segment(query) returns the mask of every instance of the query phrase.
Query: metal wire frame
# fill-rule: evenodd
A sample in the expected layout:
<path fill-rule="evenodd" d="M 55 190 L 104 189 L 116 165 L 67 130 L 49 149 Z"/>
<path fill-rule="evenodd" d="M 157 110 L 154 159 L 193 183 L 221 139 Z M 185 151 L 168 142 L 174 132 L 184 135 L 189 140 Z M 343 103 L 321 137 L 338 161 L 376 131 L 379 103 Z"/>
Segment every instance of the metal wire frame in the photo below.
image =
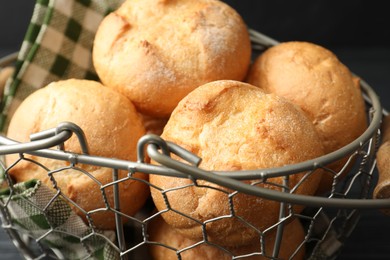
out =
<path fill-rule="evenodd" d="M 205 180 L 233 190 L 239 192 L 280 202 L 281 205 L 290 204 L 299 204 L 311 207 L 322 208 L 333 208 L 352 209 L 348 216 L 351 223 L 345 232 L 349 233 L 358 219 L 355 209 L 373 209 L 390 207 L 390 199 L 375 200 L 367 198 L 372 173 L 375 167 L 375 151 L 379 141 L 379 130 L 383 114 L 387 114 L 387 111 L 383 109 L 376 94 L 365 81 L 360 81 L 364 97 L 368 105 L 370 122 L 369 126 L 361 136 L 346 146 L 332 153 L 304 162 L 283 167 L 245 171 L 221 172 L 212 172 L 203 170 L 198 167 L 201 159 L 173 143 L 166 141 L 155 135 L 146 135 L 139 140 L 138 147 L 138 160 L 133 162 L 95 156 L 88 154 L 88 147 L 82 129 L 70 122 L 64 122 L 55 128 L 31 135 L 31 141 L 23 144 L 0 135 L 0 156 L 15 153 L 23 154 L 24 153 L 59 160 L 68 161 L 74 164 L 80 163 L 113 168 L 113 186 L 115 191 L 118 186 L 115 177 L 118 170 L 125 170 L 131 172 L 139 172 L 184 178 L 190 178 L 194 180 Z M 275 177 L 283 177 L 286 182 L 289 175 L 296 174 L 303 171 L 312 171 L 317 168 L 321 168 L 348 155 L 361 151 L 362 147 L 368 147 L 367 154 L 362 165 L 367 168 L 368 176 L 362 192 L 362 197 L 357 199 L 341 198 L 335 196 L 325 197 L 300 195 L 289 192 L 272 190 L 244 183 L 243 180 L 265 180 Z M 36 254 L 30 249 L 21 235 L 15 230 L 11 228 L 11 223 L 5 208 L 1 207 L 0 216 L 4 227 L 12 238 L 15 244 L 26 257 L 33 259 Z M 78 137 L 82 153 L 78 154 L 63 151 L 63 143 L 74 134 Z M 252 31 L 252 40 L 257 41 L 259 50 L 277 44 L 277 42 L 265 36 Z M 121 257 L 126 259 L 126 247 L 124 239 L 123 229 L 117 229 L 118 247 L 125 254 Z M 17 55 L 13 54 L 0 60 L 0 64 L 5 65 L 11 63 Z M 144 151 L 160 165 L 153 165 L 145 163 Z M 177 155 L 189 163 L 187 164 L 171 159 L 171 154 Z M 275 241 L 280 241 L 283 225 L 277 227 L 278 239 Z M 280 219 L 285 218 L 287 214 L 281 206 Z M 278 248 L 281 244 L 276 243 L 273 255 L 277 255 Z M 117 227 L 121 226 L 121 218 L 116 215 Z M 119 200 L 116 195 L 114 208 L 119 207 Z M 314 216 L 323 215 L 320 209 Z M 57 145 L 59 149 L 48 149 Z"/>
<path fill-rule="evenodd" d="M 321 209 L 314 215 L 323 214 L 321 208 L 339 208 L 351 210 L 348 217 L 349 227 L 345 232 L 349 234 L 359 219 L 357 209 L 390 208 L 390 199 L 376 200 L 367 198 L 372 173 L 375 166 L 375 147 L 377 147 L 379 129 L 383 112 L 377 97 L 371 88 L 363 82 L 362 87 L 367 100 L 370 105 L 369 111 L 370 119 L 369 127 L 357 140 L 337 151 L 309 161 L 283 167 L 250 171 L 224 172 L 212 172 L 203 170 L 198 167 L 201 159 L 173 143 L 166 141 L 155 135 L 146 135 L 139 140 L 138 147 L 138 160 L 135 162 L 99 157 L 88 154 L 88 147 L 82 129 L 70 122 L 61 123 L 58 127 L 31 135 L 31 142 L 19 143 L 0 135 L 0 156 L 14 153 L 25 154 L 23 153 L 59 160 L 68 161 L 74 164 L 87 164 L 104 167 L 113 168 L 113 184 L 114 190 L 118 188 L 115 177 L 115 171 L 124 170 L 131 172 L 139 172 L 184 178 L 190 178 L 194 180 L 204 180 L 239 192 L 281 202 L 280 219 L 288 217 L 288 213 L 284 212 L 284 205 L 300 204 Z M 279 191 L 263 188 L 241 182 L 245 180 L 261 180 L 265 181 L 274 177 L 283 177 L 285 182 L 283 186 L 287 186 L 288 176 L 304 171 L 312 171 L 317 168 L 324 167 L 328 164 L 346 156 L 360 151 L 363 147 L 368 147 L 362 165 L 368 173 L 366 182 L 363 186 L 362 197 L 355 199 L 346 198 L 299 195 L 285 190 Z M 18 232 L 11 228 L 12 224 L 7 215 L 6 209 L 1 208 L 1 214 L 3 226 L 12 238 L 15 244 L 26 257 L 34 260 L 34 254 Z M 62 150 L 64 142 L 74 134 L 78 137 L 82 153 L 78 154 L 70 153 Z M 122 258 L 126 260 L 126 253 L 133 249 L 126 249 L 126 243 L 123 229 L 117 228 L 118 247 L 123 254 Z M 277 230 L 277 237 L 274 249 L 274 255 L 277 255 L 283 230 L 283 225 L 279 223 Z M 145 150 L 150 157 L 162 165 L 154 165 L 146 163 L 144 158 Z M 189 162 L 186 164 L 172 159 L 170 154 L 174 154 Z M 116 215 L 117 227 L 122 227 L 121 218 Z M 117 193 L 114 208 L 119 208 L 119 201 Z M 47 149 L 56 145 L 59 149 Z M 46 251 L 42 248 L 42 252 Z"/>
<path fill-rule="evenodd" d="M 327 198 L 294 194 L 289 194 L 245 184 L 242 180 L 261 179 L 266 179 L 294 174 L 305 171 L 311 171 L 317 168 L 325 166 L 355 152 L 368 142 L 377 142 L 377 136 L 382 117 L 382 109 L 376 94 L 366 83 L 362 82 L 363 90 L 373 104 L 370 110 L 371 122 L 365 132 L 356 140 L 336 151 L 326 155 L 300 163 L 276 168 L 243 171 L 221 172 L 213 172 L 202 170 L 196 166 L 200 159 L 173 143 L 167 142 L 155 135 L 146 135 L 139 140 L 138 151 L 139 158 L 137 162 L 133 162 L 95 156 L 87 154 L 86 142 L 83 137 L 84 135 L 79 127 L 69 122 L 64 122 L 54 129 L 50 129 L 42 133 L 35 134 L 32 138 L 33 141 L 26 143 L 19 143 L 0 135 L 0 155 L 16 153 L 25 153 L 48 158 L 123 170 L 130 170 L 152 174 L 156 174 L 186 178 L 190 176 L 195 179 L 202 179 L 243 193 L 281 202 L 319 207 L 333 207 L 370 209 L 375 208 L 390 208 L 390 199 L 371 200 Z M 86 154 L 74 154 L 66 153 L 61 150 L 43 149 L 63 144 L 74 132 L 79 138 L 80 144 Z M 143 163 L 144 159 L 143 155 L 145 150 L 153 160 L 159 162 L 162 166 L 147 164 Z M 168 154 L 174 153 L 192 164 L 186 164 L 172 159 Z M 370 153 L 373 158 L 375 153 Z"/>

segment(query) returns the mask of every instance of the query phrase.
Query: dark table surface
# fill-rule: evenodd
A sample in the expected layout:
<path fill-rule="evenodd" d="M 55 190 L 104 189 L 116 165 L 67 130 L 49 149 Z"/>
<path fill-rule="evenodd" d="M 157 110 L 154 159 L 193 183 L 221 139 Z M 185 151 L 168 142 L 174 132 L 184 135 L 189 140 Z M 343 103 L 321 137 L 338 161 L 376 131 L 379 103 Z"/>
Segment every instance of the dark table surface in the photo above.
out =
<path fill-rule="evenodd" d="M 347 42 L 337 45 L 332 44 L 336 41 L 327 43 L 321 41 L 327 37 L 325 28 L 322 34 L 313 34 L 306 37 L 300 33 L 295 34 L 295 38 L 291 34 L 286 34 L 286 38 L 301 39 L 317 41 L 332 50 L 340 59 L 345 64 L 355 73 L 364 79 L 368 84 L 372 86 L 379 96 L 382 104 L 385 108 L 390 109 L 390 46 L 388 42 L 389 29 L 385 27 L 384 21 L 382 16 L 372 16 L 370 20 L 365 18 L 364 14 L 360 14 L 360 18 L 367 22 L 374 21 L 378 24 L 371 28 L 378 31 L 378 36 L 387 38 L 372 39 L 373 35 L 368 35 L 371 40 L 366 37 L 369 30 L 365 27 L 362 35 L 358 33 L 349 37 L 355 37 L 355 41 L 361 40 L 365 44 L 352 44 Z M 354 231 L 344 246 L 342 253 L 338 259 L 390 259 L 390 217 L 385 216 L 376 210 L 366 210 L 362 212 L 362 217 Z M 0 57 L 17 50 L 20 42 L 23 36 L 23 31 L 31 13 L 32 1 L 5 1 L 0 4 L 0 33 L 4 33 L 0 37 Z M 14 260 L 23 259 L 18 251 L 0 227 L 0 259 L 5 260 Z M 253 15 L 244 13 L 246 7 L 237 7 L 246 19 L 246 14 L 252 18 L 248 19 L 250 26 L 254 26 L 258 22 Z M 5 10 L 22 14 L 19 18 L 10 16 L 3 18 L 9 13 Z M 5 24 L 4 21 L 16 25 L 11 31 L 9 24 Z M 383 8 L 377 6 L 378 14 L 383 13 Z M 227 1 L 234 5 L 239 6 L 238 1 Z M 268 26 L 264 26 L 265 33 L 272 29 Z M 315 38 L 316 35 L 322 35 L 324 38 Z M 350 2 L 360 3 L 363 1 L 348 1 Z M 280 32 L 276 31 L 274 36 L 278 36 Z M 374 1 L 373 5 L 381 2 Z M 297 2 L 302 4 L 302 0 Z M 257 29 L 261 31 L 261 28 L 254 28 Z M 288 16 L 287 20 L 292 18 Z M 19 8 L 22 4 L 23 8 Z"/>

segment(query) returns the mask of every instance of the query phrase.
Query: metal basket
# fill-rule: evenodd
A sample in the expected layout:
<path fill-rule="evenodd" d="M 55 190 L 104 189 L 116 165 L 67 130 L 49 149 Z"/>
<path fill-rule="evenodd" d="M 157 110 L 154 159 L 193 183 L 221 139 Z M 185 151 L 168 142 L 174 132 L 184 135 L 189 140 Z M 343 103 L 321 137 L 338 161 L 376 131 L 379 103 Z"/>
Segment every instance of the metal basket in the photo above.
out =
<path fill-rule="evenodd" d="M 381 120 L 384 112 L 376 94 L 370 86 L 362 80 L 361 85 L 366 103 L 369 126 L 360 137 L 348 145 L 334 152 L 309 161 L 278 168 L 228 172 L 210 172 L 197 168 L 199 158 L 173 143 L 167 142 L 155 135 L 147 135 L 140 139 L 138 145 L 138 161 L 134 162 L 94 156 L 89 154 L 83 136 L 82 129 L 72 123 L 66 122 L 53 129 L 33 135 L 29 143 L 18 143 L 0 135 L 0 155 L 15 154 L 33 154 L 37 156 L 67 161 L 75 168 L 79 163 L 111 168 L 113 173 L 112 183 L 101 186 L 101 190 L 108 186 L 113 186 L 115 193 L 115 204 L 113 208 L 107 205 L 107 209 L 115 212 L 116 228 L 116 239 L 110 245 L 121 259 L 149 259 L 148 249 L 149 245 L 159 245 L 172 250 L 180 260 L 184 253 L 202 244 L 222 250 L 229 255 L 229 251 L 221 246 L 208 241 L 206 230 L 202 240 L 183 248 L 173 248 L 169 245 L 150 240 L 148 231 L 151 221 L 159 216 L 161 212 L 155 212 L 151 200 L 145 206 L 137 215 L 130 217 L 127 224 L 122 224 L 118 193 L 118 182 L 132 180 L 132 173 L 136 171 L 151 174 L 156 174 L 191 179 L 194 186 L 200 179 L 232 190 L 230 194 L 243 193 L 280 203 L 279 221 L 268 228 L 275 231 L 275 241 L 271 251 L 265 252 L 261 237 L 268 230 L 259 230 L 260 238 L 260 247 L 244 255 L 230 257 L 234 259 L 259 256 L 271 259 L 278 259 L 285 224 L 288 219 L 299 219 L 305 228 L 305 238 L 288 258 L 294 259 L 295 254 L 304 246 L 306 251 L 305 259 L 333 259 L 337 257 L 344 242 L 350 235 L 359 219 L 360 209 L 377 209 L 390 207 L 390 199 L 376 200 L 370 199 L 375 173 L 375 153 L 379 145 Z M 17 196 L 17 191 L 7 173 L 8 168 L 2 163 L 10 199 L 0 204 L 0 215 L 3 227 L 24 256 L 29 259 L 55 259 L 64 257 L 58 249 L 54 249 L 44 242 L 44 238 L 56 231 L 56 226 L 49 227 L 48 232 L 36 238 L 29 232 L 20 229 L 11 217 L 12 213 L 8 205 L 13 196 Z M 348 175 L 340 181 L 336 172 L 331 192 L 323 196 L 310 196 L 294 194 L 294 189 L 288 189 L 289 176 L 303 172 L 310 173 L 319 168 L 330 171 L 326 166 L 346 156 L 350 157 L 342 171 L 349 169 Z M 250 31 L 254 50 L 261 51 L 279 43 L 255 31 Z M 257 180 L 264 182 L 274 177 L 282 177 L 285 182 L 280 190 L 262 188 L 242 181 L 244 180 Z M 61 145 L 73 135 L 77 134 L 84 154 L 75 154 L 63 150 Z M 101 239 L 111 240 L 97 230 L 90 223 L 91 233 L 79 238 L 81 245 L 92 234 L 98 234 Z M 0 67 L 12 63 L 15 54 L 0 60 Z M 129 174 L 126 180 L 118 179 L 117 170 L 127 170 Z M 145 163 L 144 151 L 155 161 L 161 165 L 154 165 Z M 298 213 L 294 212 L 293 205 L 305 205 L 305 211 Z M 171 153 L 190 163 L 183 163 L 173 159 Z M 86 247 L 85 258 L 92 257 Z M 59 149 L 48 149 L 57 145 Z M 199 223 L 205 227 L 207 223 Z M 233 212 L 231 217 L 235 217 Z"/>

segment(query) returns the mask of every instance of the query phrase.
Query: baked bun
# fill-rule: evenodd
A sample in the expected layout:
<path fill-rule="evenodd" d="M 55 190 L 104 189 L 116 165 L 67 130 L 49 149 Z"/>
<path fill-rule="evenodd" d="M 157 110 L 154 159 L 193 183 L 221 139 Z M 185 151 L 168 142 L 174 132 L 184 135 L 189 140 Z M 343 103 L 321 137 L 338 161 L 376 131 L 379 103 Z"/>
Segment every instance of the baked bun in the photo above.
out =
<path fill-rule="evenodd" d="M 251 48 L 248 30 L 240 15 L 228 5 L 220 1 L 214 0 L 183 0 L 179 1 L 169 0 L 145 0 L 141 1 L 127 0 L 118 9 L 104 18 L 97 31 L 93 48 L 93 64 L 100 79 L 106 86 L 114 88 L 131 99 L 141 113 L 157 117 L 168 117 L 179 101 L 192 90 L 200 85 L 214 80 L 223 79 L 244 80 L 250 64 Z"/>
<path fill-rule="evenodd" d="M 8 130 L 7 136 L 12 139 L 23 142 L 28 142 L 30 134 L 57 127 L 59 123 L 67 121 L 75 123 L 84 130 L 89 149 L 91 155 L 134 161 L 137 159 L 136 150 L 137 141 L 145 132 L 140 118 L 131 102 L 124 96 L 94 81 L 70 79 L 54 82 L 43 88 L 38 90 L 25 99 L 18 108 L 11 120 Z M 56 183 L 62 194 L 80 206 L 82 210 L 73 207 L 77 213 L 85 219 L 85 215 L 81 210 L 88 211 L 100 208 L 106 209 L 100 186 L 112 182 L 112 169 L 88 165 L 76 164 L 77 167 L 90 173 L 96 181 L 80 171 L 73 169 L 66 169 L 52 173 Z M 128 180 L 119 184 L 120 203 L 123 214 L 134 215 L 143 204 L 149 194 L 148 186 L 137 180 Z M 36 164 L 26 160 L 22 160 L 10 169 L 10 174 L 15 181 L 21 182 L 36 178 L 40 180 L 49 187 L 53 187 L 53 182 L 49 179 L 47 171 Z M 115 221 L 114 214 L 109 211 L 100 211 L 90 214 L 94 225 L 101 229 L 111 229 L 115 227 Z M 25 154 L 24 158 L 32 159 L 51 170 L 69 166 L 68 162 L 39 157 Z M 64 143 L 66 151 L 81 153 L 80 145 L 75 135 Z M 109 205 L 113 207 L 113 189 L 111 185 L 104 189 Z M 18 154 L 6 156 L 7 165 L 10 165 L 20 158 Z M 147 180 L 146 174 L 136 173 L 134 177 Z M 119 178 L 127 177 L 127 171 L 120 171 Z"/>
<path fill-rule="evenodd" d="M 200 168 L 215 171 L 230 171 L 262 169 L 287 165 L 300 162 L 323 155 L 322 145 L 314 127 L 299 108 L 286 100 L 273 94 L 267 94 L 259 88 L 242 82 L 225 80 L 205 84 L 194 90 L 181 101 L 172 114 L 161 135 L 163 139 L 174 142 L 202 158 Z M 202 225 L 206 229 L 209 241 L 229 246 L 249 243 L 258 236 L 258 232 L 240 220 L 246 221 L 258 229 L 263 230 L 278 222 L 280 203 L 240 193 L 232 195 L 232 190 L 197 179 L 195 187 L 191 179 L 164 176 L 150 175 L 150 182 L 161 190 L 151 187 L 151 193 L 158 211 L 165 211 L 167 207 L 166 198 L 171 209 L 161 214 L 166 222 L 188 237 L 198 239 L 202 238 Z M 305 194 L 314 194 L 321 176 L 320 172 L 314 172 L 298 186 L 294 193 Z M 256 180 L 245 182 L 279 191 L 284 177 L 269 178 L 266 183 Z M 304 173 L 290 175 L 290 187 L 294 187 L 300 181 Z M 191 218 L 186 217 L 176 211 L 183 213 Z M 230 210 L 230 202 L 234 207 Z M 218 219 L 221 215 L 226 217 Z"/>
<path fill-rule="evenodd" d="M 354 77 L 346 66 L 342 64 L 332 52 L 316 44 L 305 42 L 285 42 L 270 48 L 256 59 L 248 75 L 247 82 L 264 90 L 284 97 L 300 107 L 314 124 L 324 146 L 325 153 L 330 153 L 348 144 L 360 136 L 367 127 L 366 113 L 358 78 Z M 334 175 L 327 172 L 324 176 L 320 190 L 330 189 Z M 345 160 L 331 166 L 335 171 L 339 171 Z"/>
<path fill-rule="evenodd" d="M 150 245 L 149 250 L 153 260 L 173 260 L 178 259 L 177 251 L 184 250 L 180 254 L 182 260 L 196 260 L 200 259 L 205 260 L 225 260 L 232 259 L 233 256 L 237 257 L 249 254 L 257 253 L 257 255 L 243 258 L 250 260 L 261 260 L 270 259 L 273 255 L 273 251 L 276 239 L 276 235 L 275 228 L 265 233 L 263 239 L 264 244 L 263 251 L 259 239 L 248 245 L 233 247 L 223 247 L 213 244 L 207 244 L 206 242 L 196 245 L 200 241 L 192 240 L 182 235 L 169 225 L 161 218 L 155 218 L 148 227 L 149 240 L 155 242 L 165 245 Z M 296 219 L 284 227 L 279 253 L 277 259 L 291 259 L 298 260 L 304 258 L 305 250 L 303 242 L 305 238 L 305 233 L 300 221 Z"/>

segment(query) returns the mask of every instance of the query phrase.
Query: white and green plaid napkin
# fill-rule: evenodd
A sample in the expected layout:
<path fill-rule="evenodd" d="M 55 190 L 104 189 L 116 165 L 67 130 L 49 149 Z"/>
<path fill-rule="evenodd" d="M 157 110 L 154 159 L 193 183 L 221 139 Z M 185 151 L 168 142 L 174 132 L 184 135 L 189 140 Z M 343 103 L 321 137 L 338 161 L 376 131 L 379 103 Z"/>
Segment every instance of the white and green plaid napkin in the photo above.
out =
<path fill-rule="evenodd" d="M 91 52 L 95 33 L 98 26 L 103 17 L 118 7 L 123 0 L 37 0 L 35 6 L 29 26 L 19 52 L 15 67 L 15 72 L 6 84 L 0 106 L 1 113 L 0 122 L 0 130 L 4 132 L 13 113 L 22 100 L 26 98 L 29 94 L 53 81 L 69 78 L 97 79 L 92 63 Z M 115 238 L 115 231 L 103 231 L 105 238 L 96 234 L 97 230 L 92 230 L 75 214 L 64 200 L 57 196 L 53 201 L 55 194 L 52 190 L 34 179 L 29 182 L 17 184 L 13 187 L 7 187 L 0 191 L 0 207 L 6 210 L 11 223 L 12 228 L 26 234 L 31 238 L 52 249 L 59 258 L 66 259 L 83 259 L 87 258 L 104 259 L 116 259 L 120 256 L 111 245 Z M 5 178 L 0 178 L 0 188 L 2 183 Z"/>
<path fill-rule="evenodd" d="M 12 78 L 8 81 L 4 91 L 3 99 L 1 103 L 1 108 L 0 129 L 4 130 L 12 113 L 22 100 L 37 89 L 42 87 L 53 81 L 69 78 L 74 78 L 97 79 L 92 63 L 91 52 L 95 33 L 98 26 L 103 17 L 111 11 L 117 8 L 124 0 L 37 0 L 32 16 L 31 21 L 20 49 L 16 65 L 16 71 Z"/>
<path fill-rule="evenodd" d="M 99 234 L 94 233 L 91 228 L 87 226 L 79 216 L 75 214 L 67 202 L 59 196 L 55 196 L 53 190 L 42 184 L 40 181 L 32 180 L 33 181 L 15 184 L 12 189 L 7 188 L 0 190 L 0 207 L 7 207 L 7 217 L 11 219 L 13 229 L 35 240 L 39 240 L 41 245 L 51 249 L 54 254 L 60 259 L 119 259 L 119 253 L 111 246 L 111 242 L 115 240 L 115 232 L 109 231 L 99 232 Z"/>

